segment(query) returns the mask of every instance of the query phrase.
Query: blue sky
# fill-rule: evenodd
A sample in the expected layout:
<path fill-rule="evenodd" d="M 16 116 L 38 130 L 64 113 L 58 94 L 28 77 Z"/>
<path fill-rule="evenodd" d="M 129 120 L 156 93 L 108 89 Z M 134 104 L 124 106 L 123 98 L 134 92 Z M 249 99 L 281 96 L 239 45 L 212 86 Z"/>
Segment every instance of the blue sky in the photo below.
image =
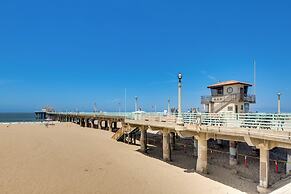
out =
<path fill-rule="evenodd" d="M 119 102 L 124 107 L 124 91 L 127 87 L 127 110 L 134 110 L 134 96 L 139 96 L 141 107 L 150 112 L 156 104 L 158 111 L 167 107 L 167 99 L 171 97 L 172 107 L 177 105 L 177 72 L 183 72 L 183 109 L 200 106 L 200 96 L 209 94 L 207 85 L 220 81 L 232 79 L 253 82 L 253 59 L 257 64 L 257 104 L 251 109 L 259 111 L 276 112 L 276 92 L 282 92 L 282 111 L 291 112 L 291 87 L 291 57 L 291 3 L 287 1 L 255 1 L 251 0 L 237 1 L 201 1 L 161 1 L 153 0 L 139 1 L 133 0 L 115 1 L 111 0 L 105 1 L 54 1 L 0 1 L 0 112 L 22 111 L 35 111 L 48 104 L 53 106 L 58 110 L 91 110 L 95 101 L 98 108 L 107 111 L 117 111 Z"/>

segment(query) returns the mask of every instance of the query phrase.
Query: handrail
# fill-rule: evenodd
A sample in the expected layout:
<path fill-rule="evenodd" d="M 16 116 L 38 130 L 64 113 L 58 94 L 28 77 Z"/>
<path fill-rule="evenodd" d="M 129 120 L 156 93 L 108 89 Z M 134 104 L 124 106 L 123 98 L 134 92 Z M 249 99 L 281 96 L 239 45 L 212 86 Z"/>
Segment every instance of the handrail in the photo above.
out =
<path fill-rule="evenodd" d="M 241 128 L 256 129 L 260 129 L 276 131 L 286 131 L 291 132 L 291 114 L 279 114 L 257 113 L 182 113 L 184 122 L 186 124 L 194 125 L 211 126 L 216 126 L 228 128 Z M 141 120 L 150 121 L 162 122 L 175 123 L 178 115 L 176 113 L 170 116 L 168 115 L 147 114 L 142 117 Z M 170 119 L 168 118 L 173 117 Z"/>
<path fill-rule="evenodd" d="M 241 128 L 254 129 L 276 131 L 284 131 L 291 132 L 291 114 L 289 113 L 282 114 L 264 113 L 182 113 L 184 122 L 186 124 L 192 125 L 211 126 L 215 126 L 227 128 Z M 57 113 L 50 113 L 48 114 L 65 115 L 75 115 L 104 116 L 122 116 L 129 120 L 137 120 L 150 121 L 170 123 L 176 123 L 177 118 L 178 114 L 174 113 L 170 115 L 166 115 L 160 112 L 156 113 L 140 113 L 139 117 L 135 117 L 135 113 L 119 113 L 113 112 L 109 113 L 87 113 L 59 112 Z"/>
<path fill-rule="evenodd" d="M 255 103 L 256 101 L 256 96 L 254 95 L 247 95 L 239 93 L 236 93 L 232 94 L 223 95 L 211 96 L 212 95 L 205 96 L 201 96 L 201 103 L 204 104 L 209 104 L 211 102 L 228 102 L 228 100 L 237 101 L 243 100 L 243 101 L 251 103 Z"/>

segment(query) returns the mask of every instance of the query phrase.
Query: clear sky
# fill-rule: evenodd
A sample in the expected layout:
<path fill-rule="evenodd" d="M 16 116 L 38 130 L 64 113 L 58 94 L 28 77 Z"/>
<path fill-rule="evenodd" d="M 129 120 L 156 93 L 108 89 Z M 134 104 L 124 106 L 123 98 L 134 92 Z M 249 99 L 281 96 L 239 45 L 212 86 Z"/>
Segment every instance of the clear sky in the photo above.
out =
<path fill-rule="evenodd" d="M 171 97 L 172 107 L 177 105 L 177 80 L 176 75 L 180 70 L 183 74 L 183 109 L 200 106 L 200 96 L 209 94 L 207 85 L 220 81 L 232 79 L 253 82 L 253 59 L 257 64 L 257 103 L 251 110 L 276 112 L 276 92 L 282 92 L 282 110 L 291 112 L 291 1 L 260 0 L 196 1 L 159 0 L 87 1 L 62 0 L 34 1 L 11 0 L 0 2 L 0 112 L 13 111 L 35 111 L 48 104 L 59 110 L 77 110 L 91 111 L 95 101 L 98 109 L 106 111 L 117 111 L 119 102 L 124 111 L 124 91 L 127 87 L 127 110 L 134 110 L 134 96 L 139 96 L 142 108 L 150 112 L 156 104 L 158 111 L 167 107 L 167 99 Z"/>

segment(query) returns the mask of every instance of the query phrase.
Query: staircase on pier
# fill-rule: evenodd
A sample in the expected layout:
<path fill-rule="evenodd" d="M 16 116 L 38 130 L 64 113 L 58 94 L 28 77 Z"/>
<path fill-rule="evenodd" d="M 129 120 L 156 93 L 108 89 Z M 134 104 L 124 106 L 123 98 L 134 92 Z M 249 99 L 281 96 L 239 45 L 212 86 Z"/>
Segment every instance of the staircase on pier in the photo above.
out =
<path fill-rule="evenodd" d="M 226 97 L 221 104 L 214 107 L 214 109 L 213 113 L 217 113 L 219 112 L 226 107 L 231 103 L 235 101 L 237 101 L 238 97 L 237 99 L 237 95 L 230 95 Z"/>
<path fill-rule="evenodd" d="M 139 130 L 139 128 L 135 127 L 133 128 L 128 125 L 126 125 L 124 126 L 117 131 L 112 137 L 114 139 L 118 141 L 122 141 L 123 140 L 127 137 L 129 137 L 138 132 Z"/>

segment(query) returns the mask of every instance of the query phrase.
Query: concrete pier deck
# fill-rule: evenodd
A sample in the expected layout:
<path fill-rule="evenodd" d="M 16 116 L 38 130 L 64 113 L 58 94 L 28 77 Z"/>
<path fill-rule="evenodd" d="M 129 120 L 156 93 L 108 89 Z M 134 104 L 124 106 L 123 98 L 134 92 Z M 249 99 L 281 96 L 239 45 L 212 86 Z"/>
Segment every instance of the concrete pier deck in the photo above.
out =
<path fill-rule="evenodd" d="M 74 122 L 86 127 L 91 123 L 91 127 L 94 127 L 95 120 L 97 120 L 97 126 L 102 126 L 103 120 L 108 128 L 111 132 L 113 123 L 120 122 L 122 127 L 117 129 L 117 133 L 132 141 L 132 134 L 129 134 L 135 129 L 139 129 L 141 134 L 146 134 L 148 129 L 159 131 L 163 134 L 163 157 L 164 161 L 171 161 L 171 148 L 174 141 L 170 141 L 171 133 L 177 134 L 182 137 L 192 137 L 197 141 L 196 146 L 198 158 L 197 157 L 196 171 L 203 173 L 207 173 L 208 169 L 207 146 L 207 142 L 209 139 L 229 141 L 234 145 L 238 142 L 245 142 L 250 146 L 260 150 L 260 175 L 258 189 L 259 193 L 265 193 L 269 192 L 269 151 L 277 147 L 287 149 L 291 149 L 291 114 L 276 114 L 236 113 L 232 114 L 206 113 L 183 113 L 182 116 L 183 123 L 178 123 L 179 115 L 145 114 L 129 114 L 121 116 L 114 114 L 85 114 L 63 113 L 49 113 L 47 114 L 55 120 Z M 237 151 L 235 146 L 230 146 L 230 164 L 235 165 L 235 160 Z M 147 143 L 146 136 L 142 135 L 141 150 L 146 151 Z M 287 161 L 286 170 L 288 174 L 290 171 L 289 161 Z"/>

